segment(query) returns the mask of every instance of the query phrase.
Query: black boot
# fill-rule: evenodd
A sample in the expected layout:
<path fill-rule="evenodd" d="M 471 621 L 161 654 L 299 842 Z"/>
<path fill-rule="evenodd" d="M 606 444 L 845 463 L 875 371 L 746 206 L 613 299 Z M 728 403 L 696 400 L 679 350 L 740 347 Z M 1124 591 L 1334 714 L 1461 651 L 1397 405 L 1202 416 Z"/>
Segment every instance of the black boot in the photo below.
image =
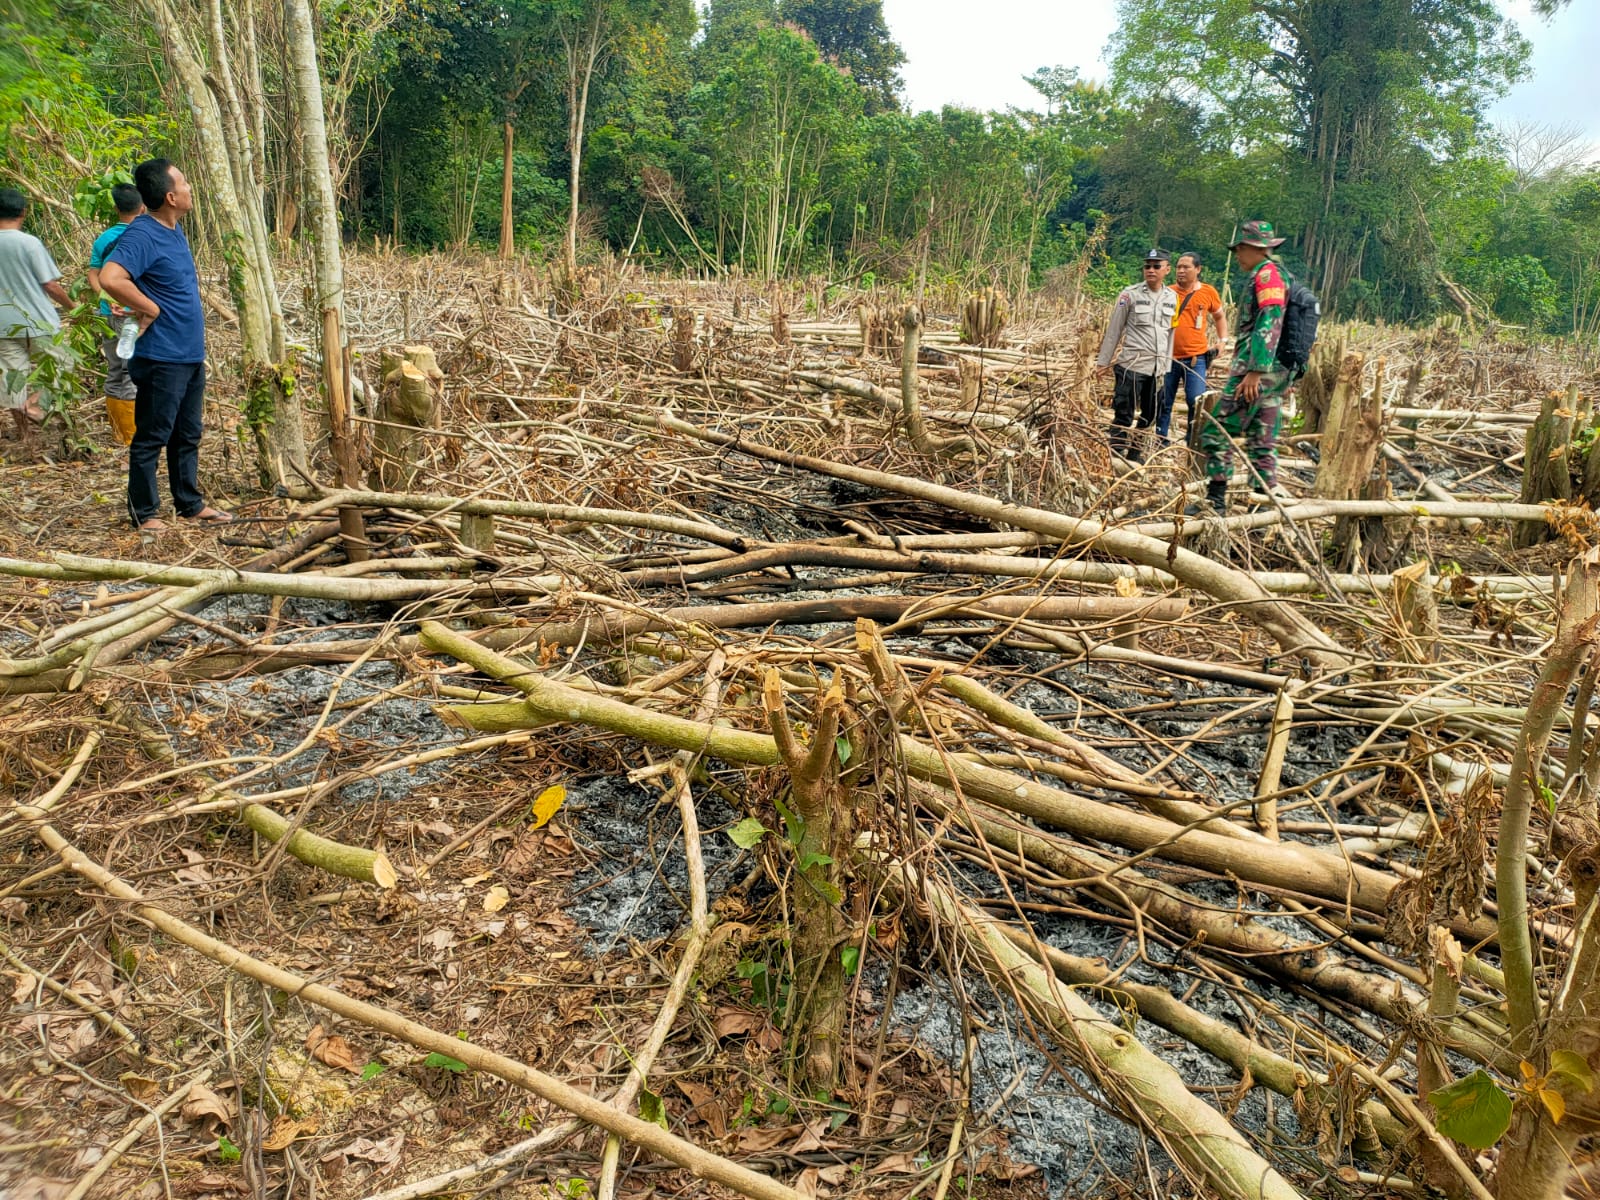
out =
<path fill-rule="evenodd" d="M 1213 480 L 1208 482 L 1205 499 L 1189 505 L 1185 510 L 1185 516 L 1206 517 L 1221 517 L 1226 516 L 1228 480 Z"/>

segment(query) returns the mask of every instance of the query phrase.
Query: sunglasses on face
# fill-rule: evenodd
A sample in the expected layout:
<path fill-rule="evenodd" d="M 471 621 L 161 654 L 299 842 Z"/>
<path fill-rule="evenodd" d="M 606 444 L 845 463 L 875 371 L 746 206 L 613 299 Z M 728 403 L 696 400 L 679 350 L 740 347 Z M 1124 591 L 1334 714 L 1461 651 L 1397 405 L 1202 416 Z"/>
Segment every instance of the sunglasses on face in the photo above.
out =
<path fill-rule="evenodd" d="M 1148 263 L 1143 265 L 1145 270 L 1160 270 L 1162 269 L 1167 265 L 1164 263 Z"/>

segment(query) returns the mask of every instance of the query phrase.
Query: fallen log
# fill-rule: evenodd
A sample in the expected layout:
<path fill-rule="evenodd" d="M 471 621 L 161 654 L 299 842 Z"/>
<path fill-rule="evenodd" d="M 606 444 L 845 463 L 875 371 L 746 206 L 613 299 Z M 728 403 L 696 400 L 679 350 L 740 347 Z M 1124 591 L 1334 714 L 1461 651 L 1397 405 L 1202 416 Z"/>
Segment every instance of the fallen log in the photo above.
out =
<path fill-rule="evenodd" d="M 804 1200 L 800 1192 L 684 1140 L 653 1123 L 614 1108 L 604 1100 L 545 1073 L 448 1033 L 426 1027 L 372 1004 L 351 997 L 249 955 L 205 933 L 150 902 L 140 892 L 84 854 L 45 821 L 44 815 L 28 806 L 18 806 L 42 842 L 74 872 L 131 907 L 132 914 L 166 936 L 241 975 L 429 1053 L 442 1054 L 523 1089 L 580 1118 L 687 1169 L 697 1177 L 716 1182 L 754 1200 Z"/>
<path fill-rule="evenodd" d="M 961 793 L 1072 833 L 1217 873 L 1225 874 L 1375 915 L 1383 915 L 1399 881 L 1387 874 L 1348 861 L 1342 856 L 1295 842 L 1253 844 L 1187 827 L 1147 814 L 1127 811 L 1006 772 L 953 758 L 903 734 L 897 740 L 906 771 L 915 778 L 961 789 Z M 771 736 L 717 726 L 643 708 L 546 679 L 524 663 L 508 659 L 431 620 L 422 624 L 421 640 L 427 648 L 456 658 L 524 693 L 522 700 L 488 704 L 446 706 L 442 713 L 455 723 L 486 732 L 498 732 L 551 720 L 589 724 L 677 750 L 701 750 L 729 762 L 772 766 L 780 760 Z M 1491 922 L 1461 922 L 1462 936 L 1489 938 L 1496 932 Z"/>
<path fill-rule="evenodd" d="M 1093 521 L 1011 503 L 912 478 L 785 452 L 735 436 L 704 429 L 665 414 L 656 418 L 656 427 L 757 457 L 926 500 L 993 521 L 1059 537 L 1065 544 L 1086 546 L 1122 558 L 1166 570 L 1187 585 L 1234 604 L 1290 654 L 1299 655 L 1324 670 L 1346 671 L 1358 660 L 1355 654 L 1335 641 L 1295 609 L 1270 595 L 1245 573 L 1169 543 L 1121 529 L 1108 528 Z"/>
<path fill-rule="evenodd" d="M 975 957 L 998 986 L 1053 1031 L 1061 1050 L 1094 1078 L 1106 1097 L 1206 1183 L 1206 1194 L 1242 1200 L 1303 1200 L 1301 1193 L 1249 1147 L 1243 1136 L 1216 1111 L 1191 1093 L 1176 1070 L 1149 1051 L 1121 1022 L 1106 1018 L 1072 989 L 1059 987 L 1034 957 L 1015 947 L 999 923 L 964 904 L 906 861 L 882 863 L 882 872 L 890 894 L 906 903 L 922 907 L 936 928 L 956 933 L 965 951 L 961 957 Z"/>

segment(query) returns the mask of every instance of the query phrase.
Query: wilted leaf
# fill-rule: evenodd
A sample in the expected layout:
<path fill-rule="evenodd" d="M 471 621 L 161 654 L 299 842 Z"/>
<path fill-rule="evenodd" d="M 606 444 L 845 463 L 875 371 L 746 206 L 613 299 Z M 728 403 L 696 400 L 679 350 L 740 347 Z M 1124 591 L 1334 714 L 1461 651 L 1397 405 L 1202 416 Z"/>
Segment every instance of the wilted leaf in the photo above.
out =
<path fill-rule="evenodd" d="M 494 885 L 488 890 L 483 899 L 482 904 L 483 911 L 490 913 L 498 912 L 509 904 L 510 896 L 508 889 L 502 885 Z"/>
<path fill-rule="evenodd" d="M 715 1138 L 720 1139 L 726 1135 L 728 1130 L 728 1117 L 725 1107 L 710 1087 L 680 1079 L 673 1081 L 690 1103 L 691 1108 L 685 1115 L 687 1120 L 704 1122 L 710 1129 Z"/>
<path fill-rule="evenodd" d="M 797 1155 L 824 1148 L 826 1144 L 823 1135 L 828 1131 L 825 1122 L 806 1122 L 799 1137 L 786 1151 L 789 1155 Z"/>
<path fill-rule="evenodd" d="M 323 1155 L 319 1161 L 326 1163 L 339 1159 L 350 1160 L 357 1159 L 382 1165 L 391 1165 L 398 1161 L 405 1134 L 400 1133 L 378 1142 L 363 1136 L 343 1147 Z"/>
<path fill-rule="evenodd" d="M 752 1033 L 765 1024 L 764 1018 L 750 1010 L 726 1008 L 718 1011 L 714 1019 L 714 1031 L 718 1037 L 725 1037 Z"/>
<path fill-rule="evenodd" d="M 1561 1093 L 1551 1088 L 1541 1088 L 1539 1092 L 1539 1099 L 1549 1113 L 1554 1123 L 1560 1124 L 1566 1112 L 1565 1100 Z"/>
<path fill-rule="evenodd" d="M 312 1027 L 304 1046 L 316 1060 L 333 1067 L 359 1073 L 363 1064 L 358 1064 L 353 1050 L 342 1036 L 327 1034 L 320 1023 Z"/>
<path fill-rule="evenodd" d="M 310 1134 L 316 1132 L 319 1124 L 315 1118 L 297 1120 L 281 1113 L 275 1118 L 273 1126 L 261 1143 L 261 1149 L 265 1152 L 278 1152 L 288 1147 L 302 1134 Z"/>
<path fill-rule="evenodd" d="M 740 848 L 748 850 L 754 848 L 770 830 L 754 817 L 748 817 L 735 824 L 728 832 L 729 836 Z"/>
<path fill-rule="evenodd" d="M 231 1127 L 232 1118 L 231 1107 L 228 1102 L 204 1084 L 196 1083 L 191 1088 L 180 1110 L 184 1119 L 199 1123 L 209 1128 L 214 1124 L 225 1128 Z"/>
<path fill-rule="evenodd" d="M 1437 1127 L 1441 1133 L 1473 1149 L 1480 1150 L 1491 1148 L 1509 1127 L 1512 1110 L 1512 1099 L 1480 1068 L 1468 1076 L 1430 1094 L 1429 1099 L 1438 1114 Z"/>
<path fill-rule="evenodd" d="M 748 1153 L 764 1153 L 787 1141 L 795 1132 L 794 1125 L 780 1128 L 766 1128 L 748 1127 L 740 1131 L 738 1137 L 738 1147 L 740 1151 Z"/>
<path fill-rule="evenodd" d="M 900 1153 L 887 1156 L 868 1171 L 868 1175 L 898 1174 L 913 1175 L 922 1173 L 911 1155 L 904 1153 Z"/>
<path fill-rule="evenodd" d="M 119 1075 L 119 1080 L 132 1098 L 144 1102 L 157 1098 L 162 1093 L 158 1081 L 130 1072 Z"/>
<path fill-rule="evenodd" d="M 537 829 L 545 825 L 560 809 L 566 800 L 566 790 L 564 785 L 557 784 L 545 789 L 534 801 L 532 807 L 533 820 L 530 828 Z"/>

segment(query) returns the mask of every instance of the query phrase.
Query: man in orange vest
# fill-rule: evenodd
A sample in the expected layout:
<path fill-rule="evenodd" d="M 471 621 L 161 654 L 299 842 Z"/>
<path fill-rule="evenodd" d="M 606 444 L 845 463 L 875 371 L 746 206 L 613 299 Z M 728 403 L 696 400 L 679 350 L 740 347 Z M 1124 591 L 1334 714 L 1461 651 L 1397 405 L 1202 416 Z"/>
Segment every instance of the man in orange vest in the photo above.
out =
<path fill-rule="evenodd" d="M 1208 390 L 1206 376 L 1210 361 L 1227 337 L 1227 321 L 1221 299 L 1215 288 L 1201 280 L 1202 266 L 1198 252 L 1190 251 L 1180 255 L 1175 266 L 1176 286 L 1179 306 L 1175 317 L 1172 364 L 1165 376 L 1156 429 L 1163 443 L 1167 442 L 1179 382 L 1183 383 L 1188 411 L 1188 429 L 1194 425 L 1197 397 Z M 1209 342 L 1206 328 L 1208 315 L 1215 330 L 1215 343 Z"/>

